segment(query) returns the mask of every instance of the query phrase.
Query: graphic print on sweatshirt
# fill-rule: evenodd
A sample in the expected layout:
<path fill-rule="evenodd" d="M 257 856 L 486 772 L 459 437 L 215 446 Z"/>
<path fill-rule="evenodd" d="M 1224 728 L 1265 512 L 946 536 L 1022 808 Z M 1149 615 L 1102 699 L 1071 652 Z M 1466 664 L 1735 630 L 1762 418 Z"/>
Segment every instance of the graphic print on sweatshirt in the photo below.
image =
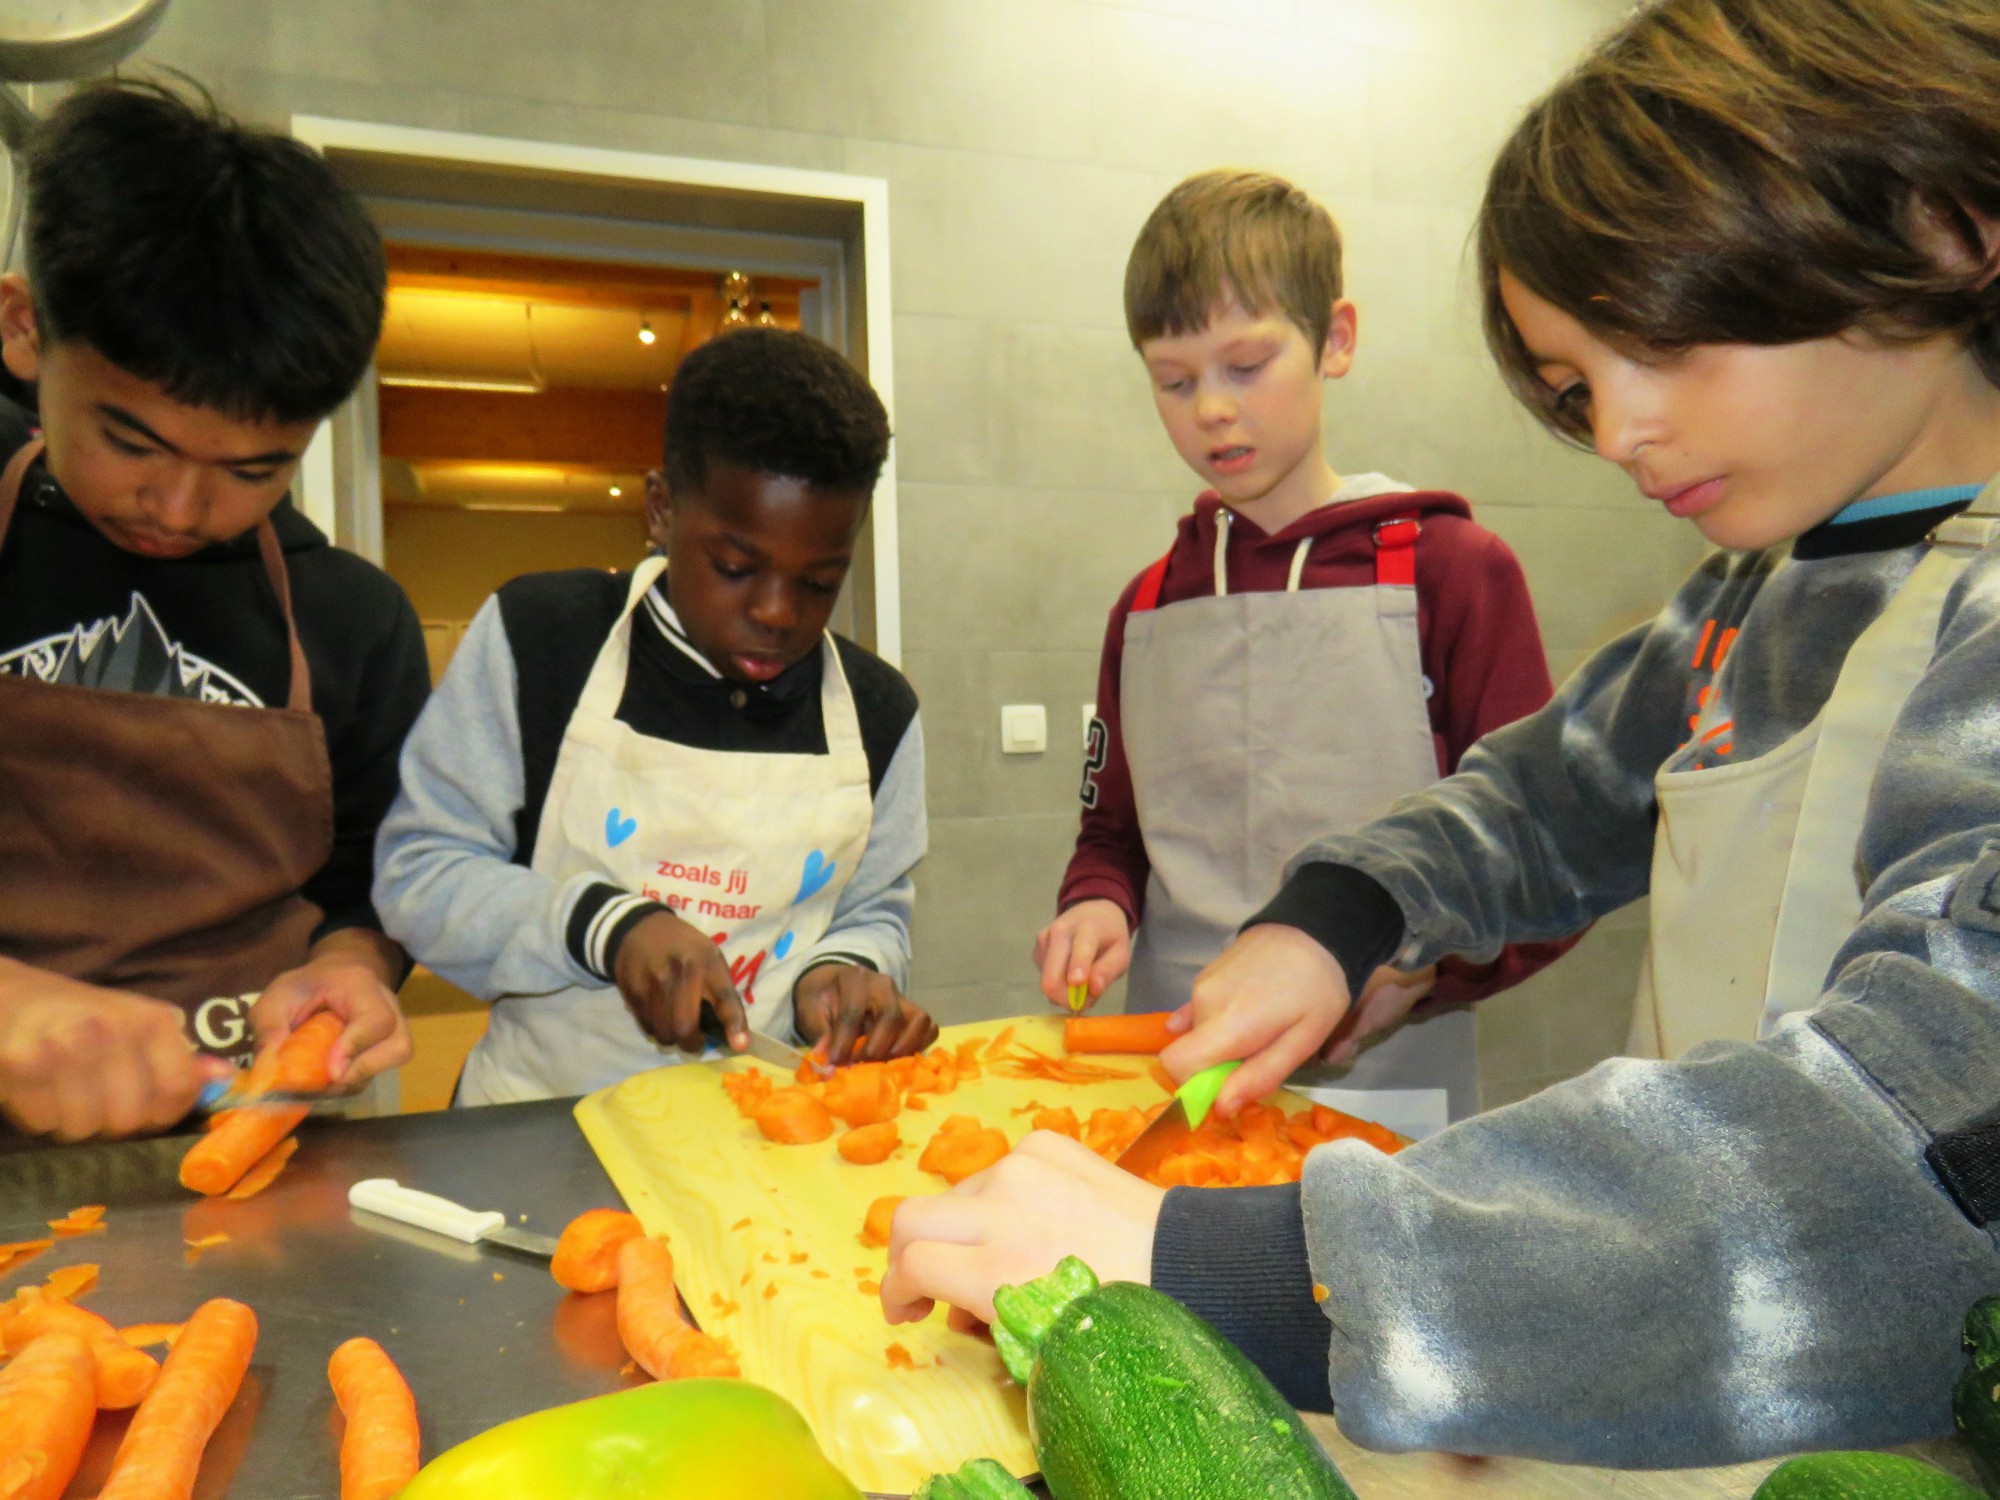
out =
<path fill-rule="evenodd" d="M 28 677 L 47 683 L 256 708 L 266 707 L 260 698 L 237 678 L 171 640 L 145 597 L 135 590 L 123 619 L 106 616 L 0 654 L 0 674 Z"/>

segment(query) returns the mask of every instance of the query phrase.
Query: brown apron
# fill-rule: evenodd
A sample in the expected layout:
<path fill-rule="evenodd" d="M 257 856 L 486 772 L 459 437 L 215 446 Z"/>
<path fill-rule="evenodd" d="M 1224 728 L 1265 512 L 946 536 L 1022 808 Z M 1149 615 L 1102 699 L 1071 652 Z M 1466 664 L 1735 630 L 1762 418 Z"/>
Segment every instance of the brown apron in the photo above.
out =
<path fill-rule="evenodd" d="M 286 621 L 291 661 L 290 695 L 284 709 L 260 709 L 43 682 L 0 673 L 0 955 L 77 979 L 170 1001 L 186 1012 L 188 1038 L 203 1052 L 242 1061 L 255 1049 L 246 1007 L 272 978 L 302 962 L 322 913 L 299 892 L 330 855 L 333 826 L 332 778 L 321 720 L 310 710 L 310 678 L 290 606 L 288 571 L 269 520 L 257 528 L 261 557 Z M 26 472 L 42 447 L 38 439 L 17 452 L 0 475 L 0 547 L 4 545 Z"/>

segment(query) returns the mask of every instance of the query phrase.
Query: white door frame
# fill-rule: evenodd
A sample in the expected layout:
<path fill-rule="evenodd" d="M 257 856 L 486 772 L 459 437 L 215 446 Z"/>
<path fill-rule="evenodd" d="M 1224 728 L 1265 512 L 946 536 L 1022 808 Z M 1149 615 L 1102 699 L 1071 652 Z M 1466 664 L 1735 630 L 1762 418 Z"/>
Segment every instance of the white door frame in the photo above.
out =
<path fill-rule="evenodd" d="M 868 378 L 895 421 L 889 245 L 888 184 L 884 179 L 795 168 L 669 156 L 295 114 L 291 122 L 292 136 L 324 153 L 503 168 L 548 175 L 755 194 L 759 197 L 859 209 L 861 224 L 861 278 Z M 901 663 L 901 636 L 896 457 L 893 444 L 871 504 L 874 650 L 888 662 Z M 338 510 L 331 424 L 323 424 L 304 459 L 296 486 L 302 510 L 331 535 Z"/>

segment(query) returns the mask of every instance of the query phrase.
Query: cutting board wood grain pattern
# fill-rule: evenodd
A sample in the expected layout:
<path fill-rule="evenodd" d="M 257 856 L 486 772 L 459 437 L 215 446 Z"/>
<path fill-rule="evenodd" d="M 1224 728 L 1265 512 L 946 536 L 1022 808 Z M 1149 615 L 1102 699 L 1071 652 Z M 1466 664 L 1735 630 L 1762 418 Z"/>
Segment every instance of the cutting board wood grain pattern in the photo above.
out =
<path fill-rule="evenodd" d="M 580 1101 L 576 1118 L 609 1175 L 650 1234 L 665 1234 L 672 1244 L 680 1287 L 697 1321 L 737 1349 L 745 1377 L 782 1392 L 805 1415 L 829 1457 L 864 1491 L 908 1495 L 924 1477 L 988 1455 L 1022 1476 L 1035 1472 L 1022 1397 L 987 1340 L 949 1330 L 942 1308 L 921 1324 L 886 1324 L 875 1291 L 887 1253 L 862 1246 L 860 1234 L 867 1204 L 882 1195 L 944 1192 L 946 1183 L 916 1166 L 922 1149 L 947 1116 L 964 1113 L 1003 1130 L 1013 1144 L 1029 1132 L 1027 1104 L 1070 1105 L 1084 1121 L 1094 1108 L 1157 1104 L 1165 1094 L 1145 1072 L 1148 1059 L 1100 1056 L 1094 1062 L 1131 1069 L 1134 1077 L 1076 1086 L 995 1076 L 982 1062 L 982 1077 L 896 1117 L 904 1145 L 887 1163 L 856 1167 L 837 1156 L 836 1135 L 810 1147 L 773 1145 L 739 1114 L 719 1082 L 721 1072 L 770 1067 L 744 1059 L 652 1070 Z M 989 1041 L 1011 1026 L 1014 1040 L 1061 1056 L 1061 1020 L 1039 1016 L 945 1027 L 939 1044 L 952 1049 L 972 1038 Z M 894 1342 L 907 1350 L 917 1368 L 892 1369 L 887 1348 Z M 1288 1113 L 1306 1101 L 1282 1095 Z"/>

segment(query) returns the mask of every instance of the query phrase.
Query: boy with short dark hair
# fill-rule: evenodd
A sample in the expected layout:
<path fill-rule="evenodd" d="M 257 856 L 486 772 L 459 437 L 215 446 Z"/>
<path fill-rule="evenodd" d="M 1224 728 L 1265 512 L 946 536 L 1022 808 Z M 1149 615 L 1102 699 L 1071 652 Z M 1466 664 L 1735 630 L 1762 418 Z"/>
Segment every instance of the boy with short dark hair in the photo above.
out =
<path fill-rule="evenodd" d="M 70 1139 L 167 1127 L 186 1113 L 201 1086 L 317 1008 L 331 1008 L 350 1022 L 333 1058 L 337 1080 L 352 1086 L 409 1055 L 394 994 L 408 961 L 380 931 L 368 894 L 373 837 L 394 792 L 396 751 L 429 690 L 421 628 L 399 586 L 366 561 L 333 548 L 286 496 L 313 430 L 350 393 L 371 358 L 382 317 L 386 273 L 378 236 L 360 205 L 316 155 L 293 141 L 252 131 L 156 85 L 120 80 L 73 94 L 37 129 L 27 153 L 26 275 L 0 277 L 0 348 L 11 376 L 36 387 L 40 428 L 18 405 L 0 404 L 0 1109 L 21 1129 Z"/>
<path fill-rule="evenodd" d="M 1552 691 L 1526 582 L 1505 543 L 1473 522 L 1464 499 L 1371 474 L 1339 476 L 1322 452 L 1322 384 L 1348 372 L 1356 345 L 1356 308 L 1343 297 L 1340 233 L 1325 207 L 1272 175 L 1225 169 L 1188 178 L 1163 199 L 1140 232 L 1126 267 L 1127 329 L 1145 362 L 1162 421 L 1182 458 L 1208 484 L 1167 555 L 1128 586 L 1109 619 L 1083 793 L 1082 828 L 1052 922 L 1036 944 L 1044 994 L 1058 1002 L 1077 984 L 1097 997 L 1130 966 L 1129 1009 L 1168 1010 L 1185 1003 L 1194 977 L 1278 886 L 1285 861 L 1312 837 L 1353 828 L 1450 771 L 1479 736 L 1541 706 Z M 1455 1115 L 1476 1107 L 1471 1017 L 1459 1011 L 1409 1026 L 1356 1063 L 1355 1086 L 1448 1087 Z M 1512 950 L 1484 966 L 1446 961 L 1434 986 L 1438 1000 L 1472 999 L 1518 982 L 1562 948 Z M 1383 974 L 1333 1053 L 1348 1061 L 1368 1033 L 1392 1025 L 1430 986 L 1430 977 Z"/>
<path fill-rule="evenodd" d="M 580 570 L 514 579 L 482 607 L 403 754 L 403 790 L 380 838 L 376 895 L 388 925 L 426 965 L 495 1005 L 459 1085 L 458 1103 L 477 1104 L 586 1092 L 663 1063 L 703 1041 L 705 1010 L 740 1049 L 748 1026 L 789 1041 L 795 1033 L 833 1062 L 898 1055 L 929 1045 L 937 1027 L 899 992 L 908 964 L 913 869 L 926 849 L 922 737 L 914 691 L 892 666 L 826 629 L 890 441 L 885 411 L 863 377 L 831 348 L 794 331 L 751 328 L 714 339 L 685 358 L 669 391 L 663 472 L 648 479 L 647 526 L 656 553 L 629 575 Z"/>

